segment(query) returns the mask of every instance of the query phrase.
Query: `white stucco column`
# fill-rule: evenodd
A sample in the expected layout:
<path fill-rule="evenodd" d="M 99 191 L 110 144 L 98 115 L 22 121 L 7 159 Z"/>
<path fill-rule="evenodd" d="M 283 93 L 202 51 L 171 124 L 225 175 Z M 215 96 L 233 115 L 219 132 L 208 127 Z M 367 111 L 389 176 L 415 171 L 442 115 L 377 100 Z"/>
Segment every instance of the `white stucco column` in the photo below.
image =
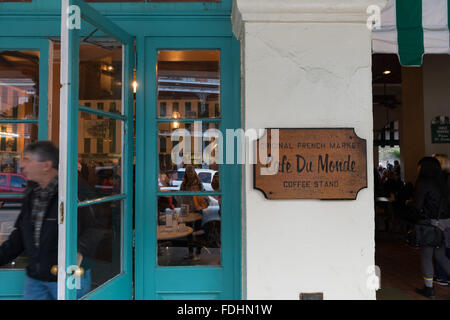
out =
<path fill-rule="evenodd" d="M 354 127 L 357 134 L 367 141 L 367 166 L 368 188 L 360 191 L 356 200 L 327 201 L 313 200 L 266 200 L 261 192 L 253 189 L 253 173 L 251 165 L 247 165 L 245 171 L 243 202 L 243 297 L 247 299 L 298 299 L 301 292 L 324 292 L 324 299 L 375 299 L 375 290 L 367 286 L 368 278 L 367 269 L 375 264 L 374 250 L 373 149 L 373 133 L 371 75 L 371 34 L 366 25 L 368 17 L 366 10 L 371 5 L 384 6 L 384 0 L 235 0 L 232 17 L 234 33 L 242 43 L 243 111 L 245 129 L 256 128 L 325 128 Z"/>

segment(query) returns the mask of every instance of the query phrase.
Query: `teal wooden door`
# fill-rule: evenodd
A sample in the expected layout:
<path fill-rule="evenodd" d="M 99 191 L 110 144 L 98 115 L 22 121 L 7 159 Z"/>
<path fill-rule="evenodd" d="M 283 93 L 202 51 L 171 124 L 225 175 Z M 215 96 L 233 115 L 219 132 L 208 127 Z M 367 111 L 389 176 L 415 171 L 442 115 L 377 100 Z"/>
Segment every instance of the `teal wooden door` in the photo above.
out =
<path fill-rule="evenodd" d="M 20 157 L 24 147 L 28 144 L 40 140 L 47 140 L 48 69 L 49 43 L 48 39 L 34 38 L 16 38 L 0 37 L 0 55 L 2 78 L 0 82 L 0 103 L 1 107 L 0 120 L 0 153 L 1 157 L 0 178 L 0 244 L 6 241 L 20 211 L 20 203 L 24 189 L 18 182 L 24 182 L 20 168 Z M 0 299 L 22 299 L 23 293 L 27 260 L 26 256 L 20 256 L 9 264 L 0 267 Z"/>
<path fill-rule="evenodd" d="M 135 291 L 137 299 L 241 299 L 241 203 L 240 199 L 241 169 L 237 163 L 221 164 L 233 150 L 229 151 L 220 144 L 220 135 L 225 136 L 226 129 L 236 129 L 240 127 L 240 84 L 239 43 L 231 37 L 150 37 L 138 39 L 138 59 L 137 80 L 144 85 L 137 91 L 136 128 L 136 284 Z M 182 161 L 174 161 L 173 157 L 180 154 L 177 149 L 182 141 L 192 141 L 192 152 L 185 148 Z M 176 138 L 177 132 L 186 134 L 183 139 Z"/>
<path fill-rule="evenodd" d="M 133 144 L 133 97 L 132 86 L 134 59 L 134 39 L 125 32 L 82 1 L 74 0 L 63 0 L 61 15 L 61 85 L 60 158 L 60 209 L 58 279 L 58 299 L 132 299 L 132 201 L 133 197 L 132 170 Z M 87 284 L 83 287 L 73 270 L 83 270 Z M 82 269 L 76 269 L 80 261 Z"/>

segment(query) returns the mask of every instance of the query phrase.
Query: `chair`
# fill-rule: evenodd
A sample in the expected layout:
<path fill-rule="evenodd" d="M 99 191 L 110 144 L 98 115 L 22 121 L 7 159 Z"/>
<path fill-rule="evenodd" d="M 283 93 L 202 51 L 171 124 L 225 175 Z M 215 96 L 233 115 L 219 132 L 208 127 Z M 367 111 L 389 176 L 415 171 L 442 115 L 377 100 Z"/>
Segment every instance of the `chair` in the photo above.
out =
<path fill-rule="evenodd" d="M 196 237 L 195 244 L 196 246 L 204 248 L 205 250 L 209 252 L 208 248 L 221 248 L 221 220 L 213 220 L 204 224 L 200 232 L 196 233 Z"/>

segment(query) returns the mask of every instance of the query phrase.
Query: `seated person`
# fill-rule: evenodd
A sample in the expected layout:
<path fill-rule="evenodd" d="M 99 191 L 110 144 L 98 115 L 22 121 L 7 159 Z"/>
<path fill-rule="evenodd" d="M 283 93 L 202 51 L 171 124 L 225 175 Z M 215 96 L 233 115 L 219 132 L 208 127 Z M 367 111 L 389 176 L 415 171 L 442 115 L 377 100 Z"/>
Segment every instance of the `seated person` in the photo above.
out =
<path fill-rule="evenodd" d="M 187 165 L 180 188 L 181 191 L 205 191 L 204 187 L 202 182 L 198 176 L 193 165 Z M 178 197 L 182 200 L 180 203 L 189 205 L 190 210 L 199 212 L 203 209 L 206 209 L 208 206 L 208 198 L 200 196 L 194 196 L 190 197 Z M 188 238 L 188 259 L 192 259 L 195 261 L 199 260 L 199 256 L 201 252 L 201 246 L 197 245 L 195 256 L 193 251 L 193 238 L 191 234 Z M 193 224 L 194 234 L 201 229 L 201 221 L 195 221 Z"/>

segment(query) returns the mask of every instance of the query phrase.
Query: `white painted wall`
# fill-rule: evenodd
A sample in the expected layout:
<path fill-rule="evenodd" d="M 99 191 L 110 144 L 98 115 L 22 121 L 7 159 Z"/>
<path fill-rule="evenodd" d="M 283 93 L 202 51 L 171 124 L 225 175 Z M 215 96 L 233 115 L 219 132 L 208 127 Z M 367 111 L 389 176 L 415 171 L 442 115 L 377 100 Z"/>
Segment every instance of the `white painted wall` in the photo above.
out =
<path fill-rule="evenodd" d="M 356 134 L 367 140 L 368 188 L 361 191 L 355 201 L 285 200 L 266 200 L 261 192 L 253 189 L 253 168 L 247 165 L 245 170 L 243 223 L 244 227 L 244 297 L 248 299 L 299 299 L 300 292 L 324 292 L 324 299 L 375 299 L 375 290 L 367 288 L 367 268 L 374 265 L 374 237 L 373 182 L 372 162 L 373 156 L 373 125 L 371 87 L 371 51 L 370 34 L 364 23 L 322 23 L 298 22 L 268 23 L 256 22 L 246 23 L 241 33 L 243 52 L 243 101 L 245 129 L 275 127 L 355 127 Z M 305 20 L 315 20 L 308 16 Z"/>
<path fill-rule="evenodd" d="M 425 55 L 423 65 L 424 108 L 425 147 L 426 155 L 431 155 L 435 153 L 441 153 L 450 155 L 450 144 L 432 144 L 431 129 L 431 123 L 433 118 L 439 115 L 442 115 L 450 117 L 450 55 Z"/>

